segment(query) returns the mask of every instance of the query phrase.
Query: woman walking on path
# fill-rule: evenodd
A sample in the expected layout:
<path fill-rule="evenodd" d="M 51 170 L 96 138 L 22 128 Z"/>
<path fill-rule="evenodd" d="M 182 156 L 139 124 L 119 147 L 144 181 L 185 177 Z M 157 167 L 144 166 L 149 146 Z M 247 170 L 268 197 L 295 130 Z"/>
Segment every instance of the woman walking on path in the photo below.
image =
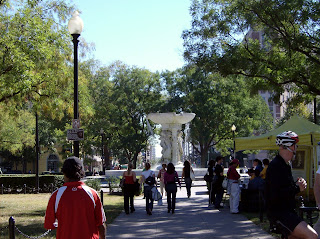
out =
<path fill-rule="evenodd" d="M 167 172 L 165 172 L 164 177 L 165 189 L 167 193 L 167 199 L 168 209 L 168 213 L 172 212 L 172 214 L 174 214 L 175 208 L 176 199 L 177 187 L 176 182 L 178 182 L 180 186 L 180 190 L 181 188 L 181 184 L 177 173 L 173 164 L 171 163 L 169 163 L 167 167 Z"/>
<path fill-rule="evenodd" d="M 228 186 L 228 190 L 230 193 L 230 197 L 229 201 L 230 207 L 230 212 L 234 214 L 235 214 L 239 213 L 239 208 L 238 210 L 240 198 L 240 193 L 239 180 L 240 176 L 236 169 L 239 164 L 239 162 L 237 159 L 233 159 L 230 165 L 229 169 L 227 173 L 227 177 L 229 181 Z"/>
<path fill-rule="evenodd" d="M 135 211 L 134 204 L 135 185 L 134 185 L 136 181 L 136 176 L 135 172 L 132 171 L 133 166 L 132 163 L 129 163 L 128 166 L 128 170 L 123 173 L 124 185 L 123 191 L 124 193 L 124 209 L 126 214 L 129 214 L 129 200 L 130 202 L 130 210 L 132 214 Z"/>
<path fill-rule="evenodd" d="M 152 215 L 153 204 L 152 193 L 151 189 L 154 187 L 155 181 L 155 175 L 154 171 L 150 170 L 150 166 L 151 167 L 149 162 L 148 161 L 145 165 L 145 171 L 142 172 L 141 177 L 141 183 L 144 183 L 144 196 L 146 200 L 146 211 L 148 215 Z"/>
<path fill-rule="evenodd" d="M 186 160 L 184 163 L 184 167 L 182 173 L 182 178 L 184 178 L 186 185 L 187 195 L 189 199 L 191 195 L 191 184 L 192 186 L 191 172 L 194 173 L 189 161 Z"/>
<path fill-rule="evenodd" d="M 162 167 L 159 171 L 157 178 L 160 179 L 160 191 L 163 198 L 163 193 L 165 185 L 164 182 L 164 175 L 166 171 L 166 167 L 167 167 L 165 163 L 164 164 L 163 162 Z"/>

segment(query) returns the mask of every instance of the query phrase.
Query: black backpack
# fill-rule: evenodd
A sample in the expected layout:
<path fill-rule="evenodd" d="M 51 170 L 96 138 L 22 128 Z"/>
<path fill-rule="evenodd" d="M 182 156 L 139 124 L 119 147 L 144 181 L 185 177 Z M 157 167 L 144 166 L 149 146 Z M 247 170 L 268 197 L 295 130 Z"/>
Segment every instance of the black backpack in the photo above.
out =
<path fill-rule="evenodd" d="M 150 186 L 155 184 L 155 177 L 152 176 L 152 171 L 151 174 L 147 179 L 146 177 L 145 183 L 149 185 L 150 185 Z"/>

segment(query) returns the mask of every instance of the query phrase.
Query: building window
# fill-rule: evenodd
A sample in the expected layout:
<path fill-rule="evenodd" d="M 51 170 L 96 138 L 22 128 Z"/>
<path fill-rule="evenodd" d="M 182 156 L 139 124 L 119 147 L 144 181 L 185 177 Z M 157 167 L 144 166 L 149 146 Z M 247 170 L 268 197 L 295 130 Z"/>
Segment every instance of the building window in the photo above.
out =
<path fill-rule="evenodd" d="M 276 118 L 280 118 L 281 116 L 281 114 L 280 105 L 276 105 Z"/>
<path fill-rule="evenodd" d="M 59 172 L 59 158 L 58 156 L 54 154 L 50 154 L 47 160 L 47 170 L 53 172 Z"/>

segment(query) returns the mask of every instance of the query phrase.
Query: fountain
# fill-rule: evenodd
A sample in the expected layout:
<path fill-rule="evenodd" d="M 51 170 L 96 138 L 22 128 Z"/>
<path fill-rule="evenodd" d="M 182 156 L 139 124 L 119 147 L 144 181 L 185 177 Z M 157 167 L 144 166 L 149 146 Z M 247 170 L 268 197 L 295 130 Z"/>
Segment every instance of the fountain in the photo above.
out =
<path fill-rule="evenodd" d="M 152 113 L 148 114 L 147 119 L 149 119 L 155 123 L 161 124 L 162 128 L 160 138 L 161 142 L 160 144 L 162 148 L 162 162 L 171 162 L 175 165 L 181 163 L 181 159 L 183 155 L 183 144 L 182 133 L 181 128 L 182 130 L 182 125 L 192 121 L 195 116 L 195 113 L 183 113 L 177 114 L 173 112 L 167 113 Z"/>

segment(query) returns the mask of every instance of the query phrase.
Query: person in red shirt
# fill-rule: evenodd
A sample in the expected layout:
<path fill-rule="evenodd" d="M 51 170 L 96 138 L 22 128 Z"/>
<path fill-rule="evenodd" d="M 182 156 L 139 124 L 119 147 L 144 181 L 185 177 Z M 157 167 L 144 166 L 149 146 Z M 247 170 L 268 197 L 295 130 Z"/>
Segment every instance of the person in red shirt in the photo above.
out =
<path fill-rule="evenodd" d="M 239 164 L 239 163 L 238 159 L 233 159 L 228 170 L 227 174 L 228 182 L 229 180 L 228 186 L 228 190 L 230 194 L 229 202 L 230 206 L 230 212 L 234 214 L 240 213 L 239 212 L 239 208 L 238 210 L 240 198 L 240 191 L 239 182 L 240 175 L 237 171 L 236 169 Z"/>
<path fill-rule="evenodd" d="M 124 184 L 123 192 L 124 196 L 124 209 L 126 214 L 129 214 L 129 201 L 130 203 L 130 210 L 132 214 L 135 211 L 134 204 L 135 185 L 136 179 L 136 174 L 133 170 L 132 172 L 133 166 L 134 165 L 130 162 L 129 161 L 127 171 L 123 172 L 123 178 L 125 179 Z"/>
<path fill-rule="evenodd" d="M 78 157 L 70 157 L 65 160 L 62 169 L 65 181 L 64 185 L 53 193 L 50 198 L 47 206 L 44 225 L 45 229 L 57 229 L 56 238 L 59 239 L 93 239 L 106 238 L 106 224 L 105 226 L 106 219 L 102 204 L 97 192 L 80 181 L 84 174 L 82 163 Z"/>

